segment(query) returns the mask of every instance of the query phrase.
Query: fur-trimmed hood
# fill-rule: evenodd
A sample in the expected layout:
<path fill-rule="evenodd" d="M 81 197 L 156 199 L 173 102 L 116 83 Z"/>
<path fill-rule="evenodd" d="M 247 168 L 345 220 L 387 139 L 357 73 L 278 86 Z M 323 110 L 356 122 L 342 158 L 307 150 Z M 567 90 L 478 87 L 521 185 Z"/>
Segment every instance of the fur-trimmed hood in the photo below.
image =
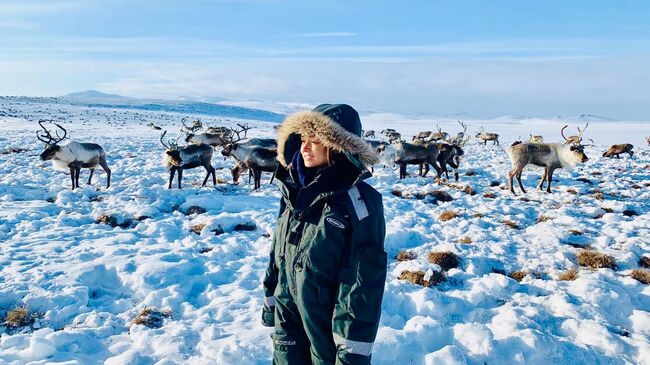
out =
<path fill-rule="evenodd" d="M 294 153 L 300 149 L 300 135 L 312 137 L 321 141 L 323 145 L 330 148 L 339 153 L 345 153 L 349 156 L 355 157 L 366 166 L 371 166 L 379 162 L 379 158 L 371 146 L 360 137 L 350 132 L 326 115 L 316 111 L 304 111 L 289 115 L 283 122 L 278 131 L 278 160 L 282 166 L 287 167 Z"/>

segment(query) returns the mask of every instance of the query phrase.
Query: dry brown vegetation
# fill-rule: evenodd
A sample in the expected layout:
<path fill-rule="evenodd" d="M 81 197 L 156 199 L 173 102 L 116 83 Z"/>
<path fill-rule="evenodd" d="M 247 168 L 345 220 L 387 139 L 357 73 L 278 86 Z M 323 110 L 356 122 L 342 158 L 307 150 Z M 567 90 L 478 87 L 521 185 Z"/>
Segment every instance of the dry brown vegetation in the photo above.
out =
<path fill-rule="evenodd" d="M 567 193 L 574 194 L 572 195 L 577 195 L 577 191 L 575 189 L 571 188 L 569 188 L 568 190 L 567 188 Z"/>
<path fill-rule="evenodd" d="M 96 220 L 96 223 L 101 224 L 105 224 L 110 226 L 114 228 L 118 226 L 118 221 L 116 217 L 112 215 L 105 214 L 101 214 Z"/>
<path fill-rule="evenodd" d="M 578 253 L 577 257 L 577 261 L 580 266 L 587 267 L 592 269 L 607 268 L 614 270 L 616 269 L 615 261 L 611 256 L 596 252 L 595 251 L 583 250 Z"/>
<path fill-rule="evenodd" d="M 518 282 L 520 282 L 529 274 L 525 271 L 520 270 L 512 272 L 508 275 L 508 276 L 517 281 Z"/>
<path fill-rule="evenodd" d="M 496 198 L 496 195 L 492 192 L 487 192 L 482 196 L 485 198 L 492 199 Z"/>
<path fill-rule="evenodd" d="M 604 198 L 604 194 L 602 192 L 598 191 L 596 192 L 595 192 L 593 196 L 594 196 L 594 198 L 598 200 L 602 200 Z"/>
<path fill-rule="evenodd" d="M 426 287 L 430 287 L 438 284 L 444 281 L 445 277 L 443 273 L 439 272 L 434 272 L 428 280 L 424 280 L 425 276 L 425 271 L 410 271 L 406 270 L 401 273 L 398 279 L 401 280 L 405 280 L 417 285 L 420 285 Z"/>
<path fill-rule="evenodd" d="M 34 321 L 34 315 L 30 314 L 28 308 L 24 306 L 21 306 L 14 309 L 8 311 L 4 322 L 5 326 L 14 329 L 22 327 L 30 326 Z"/>
<path fill-rule="evenodd" d="M 558 280 L 563 281 L 572 281 L 578 278 L 578 271 L 572 268 L 562 273 L 558 276 Z"/>
<path fill-rule="evenodd" d="M 576 236 L 583 235 L 584 233 L 583 231 L 576 229 L 570 229 L 569 231 L 571 234 Z"/>
<path fill-rule="evenodd" d="M 201 223 L 193 225 L 190 227 L 190 231 L 198 235 L 200 235 L 202 230 L 205 228 L 206 224 L 204 223 Z"/>
<path fill-rule="evenodd" d="M 540 223 L 548 221 L 554 219 L 551 217 L 542 215 L 537 218 L 537 222 Z"/>
<path fill-rule="evenodd" d="M 417 258 L 417 256 L 414 252 L 410 251 L 406 251 L 402 250 L 395 256 L 395 259 L 398 261 L 408 261 L 413 260 Z"/>
<path fill-rule="evenodd" d="M 460 260 L 459 256 L 452 252 L 448 251 L 442 252 L 430 252 L 428 255 L 428 262 L 441 266 L 442 270 L 446 271 L 452 268 L 455 268 L 459 266 Z"/>
<path fill-rule="evenodd" d="M 161 310 L 153 308 L 148 307 L 144 307 L 140 313 L 136 317 L 132 322 L 132 324 L 141 325 L 151 328 L 158 328 L 162 326 L 164 319 L 171 316 L 171 310 Z"/>
<path fill-rule="evenodd" d="M 474 195 L 476 194 L 475 190 L 470 186 L 468 185 L 463 189 L 461 190 L 465 193 L 473 196 Z"/>
<path fill-rule="evenodd" d="M 444 211 L 439 215 L 439 219 L 442 221 L 448 221 L 453 219 L 459 217 L 459 214 L 454 211 Z"/>
<path fill-rule="evenodd" d="M 461 237 L 458 241 L 463 244 L 471 244 L 473 241 L 471 237 L 469 236 L 463 236 L 465 237 Z"/>
<path fill-rule="evenodd" d="M 483 218 L 484 216 L 484 214 L 480 213 L 474 213 L 472 216 L 472 218 Z"/>
<path fill-rule="evenodd" d="M 650 271 L 643 269 L 633 269 L 630 276 L 640 282 L 647 285 L 650 284 Z"/>
<path fill-rule="evenodd" d="M 518 223 L 508 219 L 505 219 L 501 222 L 505 225 L 510 227 L 514 229 L 520 229 L 520 225 Z"/>

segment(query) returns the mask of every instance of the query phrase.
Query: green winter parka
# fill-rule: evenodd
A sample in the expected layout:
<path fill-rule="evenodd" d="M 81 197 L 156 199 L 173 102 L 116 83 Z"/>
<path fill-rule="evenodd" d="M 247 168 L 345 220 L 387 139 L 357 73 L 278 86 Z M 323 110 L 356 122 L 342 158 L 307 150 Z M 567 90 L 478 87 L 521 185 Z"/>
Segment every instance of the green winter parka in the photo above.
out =
<path fill-rule="evenodd" d="M 387 258 L 384 248 L 385 225 L 381 195 L 364 181 L 370 174 L 364 165 L 374 164 L 376 156 L 363 140 L 349 132 L 324 112 L 304 112 L 288 117 L 280 128 L 278 140 L 278 154 L 281 165 L 276 174 L 282 194 L 282 201 L 264 282 L 265 300 L 263 324 L 273 326 L 274 364 L 306 365 L 311 364 L 370 364 L 372 348 L 378 328 L 387 267 Z M 332 166 L 324 168 L 307 186 L 301 188 L 297 182 L 296 171 L 285 163 L 299 148 L 301 134 L 316 137 L 341 155 Z"/>

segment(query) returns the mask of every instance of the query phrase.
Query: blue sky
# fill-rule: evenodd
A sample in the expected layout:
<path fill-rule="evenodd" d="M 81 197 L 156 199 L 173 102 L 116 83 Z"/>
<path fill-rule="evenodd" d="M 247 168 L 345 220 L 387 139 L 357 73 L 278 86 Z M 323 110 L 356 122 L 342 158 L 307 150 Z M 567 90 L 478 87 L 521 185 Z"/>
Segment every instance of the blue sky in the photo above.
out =
<path fill-rule="evenodd" d="M 0 3 L 0 95 L 60 95 L 89 88 L 136 97 L 172 97 L 184 96 L 316 103 L 325 102 L 347 102 L 362 109 L 438 116 L 466 113 L 483 118 L 506 114 L 548 116 L 590 113 L 620 118 L 650 120 L 650 2 L 646 1 L 327 1 L 218 0 L 154 1 L 5 0 Z"/>

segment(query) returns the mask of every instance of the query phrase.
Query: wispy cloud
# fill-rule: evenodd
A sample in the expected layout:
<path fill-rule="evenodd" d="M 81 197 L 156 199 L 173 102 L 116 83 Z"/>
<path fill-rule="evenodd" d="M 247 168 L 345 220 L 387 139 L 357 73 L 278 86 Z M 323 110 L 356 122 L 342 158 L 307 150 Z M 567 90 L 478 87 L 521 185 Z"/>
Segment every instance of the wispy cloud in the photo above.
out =
<path fill-rule="evenodd" d="M 518 60 L 532 62 L 550 62 L 574 59 L 624 55 L 639 52 L 635 42 L 599 40 L 538 40 L 534 41 L 514 40 L 506 40 L 498 42 L 476 42 L 398 45 L 344 45 L 315 47 L 311 46 L 265 46 L 234 44 L 205 39 L 181 37 L 39 37 L 14 37 L 0 43 L 0 53 L 10 54 L 13 59 L 34 57 L 63 58 L 93 58 L 102 57 L 121 58 L 127 61 L 154 59 L 164 60 L 177 59 L 224 59 L 233 58 L 256 59 L 336 60 L 347 61 L 356 59 L 362 62 L 376 62 L 419 59 L 440 57 L 447 58 Z"/>
<path fill-rule="evenodd" d="M 324 32 L 320 33 L 303 33 L 298 35 L 298 36 L 303 37 L 347 37 L 356 36 L 357 34 L 358 33 L 346 32 Z"/>
<path fill-rule="evenodd" d="M 80 0 L 58 1 L 51 1 L 42 0 L 34 1 L 26 0 L 22 1 L 6 0 L 0 3 L 0 15 L 7 16 L 30 16 L 44 14 L 55 14 L 65 10 L 77 9 L 89 2 L 78 1 Z"/>

